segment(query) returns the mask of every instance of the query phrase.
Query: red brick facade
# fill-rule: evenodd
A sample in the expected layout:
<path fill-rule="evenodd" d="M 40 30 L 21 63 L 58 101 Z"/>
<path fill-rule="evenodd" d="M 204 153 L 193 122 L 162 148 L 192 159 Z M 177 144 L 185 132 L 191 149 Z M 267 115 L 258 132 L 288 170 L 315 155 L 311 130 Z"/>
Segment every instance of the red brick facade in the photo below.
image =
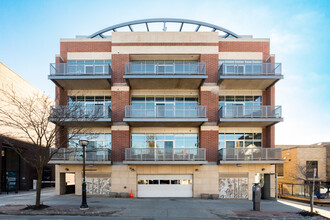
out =
<path fill-rule="evenodd" d="M 122 122 L 124 117 L 125 117 L 125 106 L 130 104 L 130 95 L 129 91 L 112 91 L 111 95 L 112 103 L 112 121 L 115 122 Z"/>
<path fill-rule="evenodd" d="M 205 62 L 206 64 L 206 72 L 208 76 L 208 78 L 204 81 L 207 83 L 217 83 L 218 81 L 218 71 L 219 67 L 218 54 L 201 54 L 200 57 L 200 62 Z"/>
<path fill-rule="evenodd" d="M 125 73 L 125 65 L 128 61 L 129 63 L 129 54 L 113 54 L 112 57 L 112 82 L 115 83 L 124 83 L 126 82 L 123 76 Z"/>
<path fill-rule="evenodd" d="M 125 161 L 125 150 L 126 148 L 130 148 L 130 131 L 120 131 L 114 130 L 111 135 L 112 139 L 112 161 L 115 162 L 122 162 L 124 159 Z"/>
<path fill-rule="evenodd" d="M 217 162 L 218 160 L 218 140 L 219 132 L 217 131 L 200 131 L 200 147 L 206 149 L 206 160 L 210 162 Z"/>
<path fill-rule="evenodd" d="M 66 63 L 67 60 L 67 53 L 70 52 L 111 52 L 112 43 L 108 41 L 102 42 L 89 42 L 82 41 L 80 42 L 61 42 L 60 45 L 60 54 L 61 56 Z"/>
<path fill-rule="evenodd" d="M 263 54 L 263 61 L 265 62 L 268 58 L 270 54 L 269 52 L 270 50 L 270 45 L 269 41 L 243 41 L 220 41 L 219 44 L 219 52 L 262 52 Z"/>
<path fill-rule="evenodd" d="M 201 91 L 200 94 L 200 104 L 206 106 L 206 110 L 207 114 L 208 122 L 217 122 L 218 120 L 218 101 L 219 99 L 218 90 L 214 91 Z"/>
<path fill-rule="evenodd" d="M 220 52 L 263 52 L 263 62 L 275 62 L 275 57 L 270 55 L 269 50 L 270 48 L 269 41 L 233 41 L 221 41 L 218 43 L 115 43 L 113 44 L 109 41 L 100 41 L 92 42 L 88 41 L 68 42 L 61 42 L 60 56 L 56 57 L 56 63 L 67 62 L 67 52 L 112 52 L 112 45 L 117 46 L 218 46 Z M 111 91 L 111 105 L 112 115 L 111 120 L 114 125 L 123 124 L 123 119 L 125 116 L 125 106 L 130 104 L 130 91 L 114 90 Z M 112 162 L 122 162 L 125 158 L 125 148 L 130 148 L 130 131 L 122 130 L 112 130 Z M 214 124 L 218 123 L 218 109 L 219 91 L 217 89 L 209 91 L 199 91 L 199 99 L 200 105 L 205 105 L 208 121 Z M 200 148 L 206 148 L 207 160 L 211 162 L 218 162 L 218 131 L 211 131 L 200 131 Z M 123 77 L 125 73 L 125 64 L 130 61 L 130 54 L 112 54 L 112 75 L 111 84 L 125 84 L 126 82 Z M 206 71 L 208 78 L 203 82 L 215 84 L 218 83 L 218 65 L 219 59 L 218 54 L 200 54 L 200 62 L 206 62 Z M 275 147 L 275 130 L 273 125 L 262 129 L 263 147 Z M 273 86 L 262 92 L 263 101 L 263 105 L 275 105 L 275 87 Z M 56 105 L 67 105 L 67 92 L 56 85 Z M 58 138 L 57 144 L 64 141 L 62 136 Z M 67 130 L 63 129 L 63 136 L 67 135 Z"/>

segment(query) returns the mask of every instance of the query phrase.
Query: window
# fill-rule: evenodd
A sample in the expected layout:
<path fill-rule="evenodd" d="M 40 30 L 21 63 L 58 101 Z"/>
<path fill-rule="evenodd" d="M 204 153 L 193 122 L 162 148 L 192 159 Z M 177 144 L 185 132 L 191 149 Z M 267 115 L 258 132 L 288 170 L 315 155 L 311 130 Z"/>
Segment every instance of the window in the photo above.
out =
<path fill-rule="evenodd" d="M 79 144 L 79 142 L 80 138 L 85 137 L 89 140 L 89 143 L 87 147 L 94 148 L 106 148 L 111 149 L 111 134 L 109 133 L 98 133 L 78 134 L 74 134 L 70 133 L 68 134 L 69 140 L 69 147 L 73 147 L 73 148 L 77 147 L 81 147 Z"/>
<path fill-rule="evenodd" d="M 234 105 L 241 104 L 242 106 L 246 106 L 245 110 L 249 110 L 248 106 L 261 106 L 262 104 L 262 96 L 219 96 L 219 109 L 224 106 L 227 105 Z"/>
<path fill-rule="evenodd" d="M 316 176 L 314 177 L 318 178 L 318 161 L 306 161 L 306 177 L 309 178 L 313 178 L 314 173 L 314 169 L 316 169 Z"/>
<path fill-rule="evenodd" d="M 198 135 L 196 134 L 132 134 L 131 139 L 131 147 L 134 148 L 153 148 L 155 147 L 162 148 L 166 146 L 169 146 L 169 144 L 175 148 L 197 148 L 198 146 Z"/>
<path fill-rule="evenodd" d="M 219 149 L 228 148 L 261 148 L 262 146 L 262 133 L 219 133 L 219 143 L 218 147 Z"/>
<path fill-rule="evenodd" d="M 284 164 L 276 164 L 275 167 L 275 171 L 278 175 L 279 176 L 283 176 L 284 175 L 283 170 Z"/>
<path fill-rule="evenodd" d="M 109 72 L 109 64 L 111 67 L 111 60 L 68 60 L 67 64 L 68 66 L 68 73 L 75 74 L 108 74 Z"/>

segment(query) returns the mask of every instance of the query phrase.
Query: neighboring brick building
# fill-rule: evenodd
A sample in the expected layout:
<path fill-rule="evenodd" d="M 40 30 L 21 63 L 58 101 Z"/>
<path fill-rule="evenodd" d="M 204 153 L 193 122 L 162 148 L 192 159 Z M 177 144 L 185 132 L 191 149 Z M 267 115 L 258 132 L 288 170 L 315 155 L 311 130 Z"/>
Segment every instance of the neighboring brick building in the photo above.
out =
<path fill-rule="evenodd" d="M 0 192 L 32 189 L 33 185 L 33 179 L 37 179 L 37 175 L 35 169 L 26 162 L 13 150 L 13 146 L 21 146 L 33 147 L 29 140 L 24 139 L 26 136 L 21 129 L 14 129 L 13 127 L 1 125 L 0 138 L 0 150 L 1 154 L 0 161 Z M 10 94 L 14 90 L 16 96 L 20 98 L 27 97 L 32 94 L 41 94 L 41 91 L 34 87 L 20 76 L 5 65 L 0 62 L 0 90 Z M 44 168 L 44 180 L 54 180 L 55 176 L 52 176 L 54 168 L 54 166 Z M 5 101 L 0 100 L 0 107 L 12 114 L 17 109 Z M 0 93 L 3 97 L 2 91 Z"/>
<path fill-rule="evenodd" d="M 51 65 L 50 79 L 56 84 L 57 105 L 53 114 L 78 103 L 82 105 L 81 110 L 65 123 L 57 125 L 67 127 L 70 136 L 70 126 L 80 126 L 88 128 L 86 134 L 90 140 L 90 144 L 87 148 L 87 190 L 89 194 L 108 194 L 112 192 L 128 192 L 132 189 L 135 197 L 199 197 L 202 193 L 219 194 L 220 198 L 239 198 L 252 199 L 252 184 L 264 180 L 263 198 L 275 197 L 275 164 L 282 162 L 280 149 L 275 149 L 275 134 L 274 125 L 282 120 L 280 106 L 275 106 L 275 83 L 283 77 L 280 64 L 275 62 L 275 56 L 270 54 L 270 39 L 256 39 L 248 36 L 242 37 L 221 27 L 201 22 L 181 19 L 147 19 L 113 26 L 87 37 L 81 37 L 74 39 L 62 39 L 60 43 L 60 54 L 56 56 L 56 63 Z M 81 193 L 81 149 L 78 145 L 79 135 L 69 141 L 69 148 L 74 148 L 75 152 L 64 150 L 51 161 L 56 165 L 56 192 L 63 195 L 66 191 L 65 182 L 71 181 L 75 186 L 76 195 Z M 178 32 L 156 32 L 151 29 L 151 23 L 164 25 L 170 23 L 178 25 Z M 92 122 L 83 118 L 90 114 L 99 114 L 99 119 Z M 195 25 L 195 31 L 184 32 L 186 23 Z M 147 32 L 134 32 L 135 25 L 146 28 Z M 120 28 L 129 30 L 121 33 Z M 108 30 L 111 36 L 104 35 Z M 208 28 L 209 32 L 199 30 Z"/>
<path fill-rule="evenodd" d="M 278 179 L 279 189 L 281 193 L 285 194 L 302 195 L 304 191 L 303 185 L 305 184 L 305 194 L 308 190 L 307 181 L 312 180 L 314 167 L 316 170 L 316 176 L 315 180 L 317 188 L 321 186 L 325 188 L 330 188 L 330 172 L 329 167 L 330 161 L 329 157 L 330 153 L 330 143 L 317 143 L 319 144 L 305 145 L 276 145 L 276 148 L 282 148 L 282 159 L 284 160 L 284 164 L 280 164 L 276 165 L 276 171 L 278 174 Z"/>

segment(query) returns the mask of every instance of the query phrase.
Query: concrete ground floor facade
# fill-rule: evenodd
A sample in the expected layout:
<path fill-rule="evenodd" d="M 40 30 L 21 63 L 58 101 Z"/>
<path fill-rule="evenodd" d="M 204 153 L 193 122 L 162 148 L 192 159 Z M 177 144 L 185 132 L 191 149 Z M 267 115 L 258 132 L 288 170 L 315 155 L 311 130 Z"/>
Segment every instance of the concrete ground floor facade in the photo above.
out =
<path fill-rule="evenodd" d="M 92 195 L 100 195 L 109 196 L 110 192 L 133 192 L 133 197 L 192 197 L 197 198 L 204 194 L 218 194 L 220 198 L 227 199 L 247 199 L 252 200 L 252 190 L 253 184 L 260 181 L 264 183 L 264 194 L 266 199 L 275 198 L 276 187 L 275 170 L 275 166 L 270 164 L 233 164 L 219 165 L 215 164 L 199 165 L 107 165 L 86 165 L 86 174 L 87 194 Z M 82 173 L 82 164 L 63 164 L 61 165 L 56 165 L 56 194 L 59 195 L 68 193 L 68 187 L 75 188 L 69 192 L 75 192 L 76 195 L 81 195 Z"/>

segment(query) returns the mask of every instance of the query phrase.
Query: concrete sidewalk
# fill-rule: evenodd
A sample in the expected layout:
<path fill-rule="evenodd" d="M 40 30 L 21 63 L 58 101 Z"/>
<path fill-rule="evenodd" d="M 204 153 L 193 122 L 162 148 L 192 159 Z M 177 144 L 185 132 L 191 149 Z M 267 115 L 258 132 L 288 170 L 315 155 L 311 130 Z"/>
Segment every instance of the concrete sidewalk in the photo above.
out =
<path fill-rule="evenodd" d="M 87 200 L 90 209 L 86 211 L 81 211 L 79 207 L 81 203 L 81 196 L 69 195 L 63 195 L 59 196 L 55 195 L 53 189 L 44 189 L 42 193 L 42 203 L 51 207 L 41 210 L 21 210 L 28 205 L 34 205 L 35 192 L 27 192 L 19 194 L 4 195 L 0 195 L 0 214 L 23 215 L 76 215 L 101 216 L 129 218 L 172 219 L 184 218 L 191 219 L 221 219 L 225 218 L 236 219 L 243 219 L 247 218 L 260 219 L 302 219 L 303 217 L 296 213 L 302 210 L 300 207 L 294 207 L 287 203 L 286 204 L 272 201 L 263 201 L 261 205 L 261 212 L 256 212 L 252 211 L 252 202 L 245 200 L 212 200 L 190 199 L 127 199 L 89 196 Z M 313 218 L 317 220 L 322 218 Z"/>

